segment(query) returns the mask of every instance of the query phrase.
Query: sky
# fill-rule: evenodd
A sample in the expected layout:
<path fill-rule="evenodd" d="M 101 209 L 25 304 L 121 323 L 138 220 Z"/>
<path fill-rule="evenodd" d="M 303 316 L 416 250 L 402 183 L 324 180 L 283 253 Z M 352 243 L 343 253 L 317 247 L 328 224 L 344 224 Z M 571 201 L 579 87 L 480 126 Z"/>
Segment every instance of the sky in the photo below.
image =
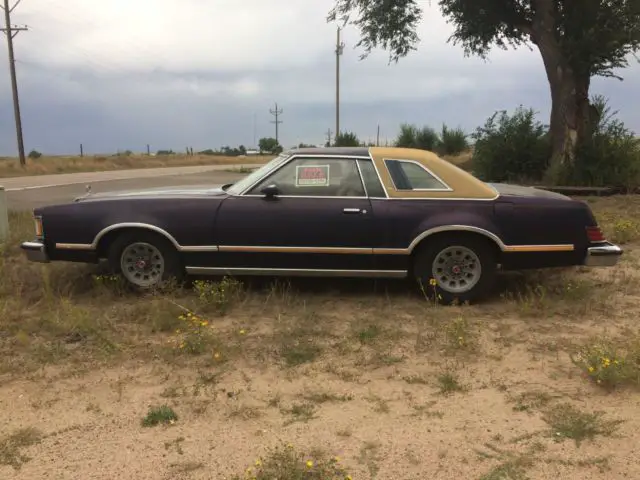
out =
<path fill-rule="evenodd" d="M 276 134 L 270 109 L 282 109 L 279 137 L 285 148 L 302 143 L 323 144 L 328 130 L 335 128 L 335 57 L 336 25 L 325 20 L 334 0 L 109 0 L 23 0 L 12 13 L 12 23 L 30 27 L 15 38 L 15 54 L 26 152 L 35 149 L 46 154 L 77 154 L 82 142 L 86 154 L 105 154 L 126 150 L 139 151 L 165 149 L 216 149 L 225 145 L 253 147 L 259 138 Z M 387 52 L 377 51 L 361 61 L 357 29 L 348 26 L 342 33 L 345 47 L 341 62 L 340 130 L 354 131 L 362 141 L 375 141 L 378 125 L 381 142 L 392 142 L 403 122 L 440 129 L 442 123 L 471 132 L 497 110 L 513 111 L 518 105 L 535 108 L 541 121 L 547 124 L 550 106 L 548 85 L 538 51 L 494 49 L 488 61 L 464 56 L 462 48 L 446 42 L 453 29 L 441 15 L 436 2 L 423 1 L 425 13 L 419 31 L 421 41 L 417 50 L 396 64 L 389 64 Z M 621 72 L 625 80 L 594 79 L 591 92 L 605 95 L 627 126 L 640 133 L 640 65 L 636 64 Z M 0 47 L 0 155 L 17 155 L 15 131 L 6 45 Z"/>

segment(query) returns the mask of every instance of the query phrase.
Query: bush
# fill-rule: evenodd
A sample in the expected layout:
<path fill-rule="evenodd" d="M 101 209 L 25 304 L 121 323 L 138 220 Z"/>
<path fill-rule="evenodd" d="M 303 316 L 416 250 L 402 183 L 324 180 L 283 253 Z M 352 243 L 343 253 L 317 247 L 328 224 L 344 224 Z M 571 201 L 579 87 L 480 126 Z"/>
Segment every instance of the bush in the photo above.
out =
<path fill-rule="evenodd" d="M 460 128 L 450 129 L 445 125 L 443 124 L 442 130 L 440 136 L 440 144 L 438 149 L 440 154 L 447 155 L 456 155 L 468 150 L 469 146 L 466 133 Z"/>
<path fill-rule="evenodd" d="M 396 147 L 421 149 L 431 151 L 436 151 L 440 145 L 440 140 L 439 136 L 435 130 L 427 126 L 421 128 L 408 124 L 402 124 L 400 127 L 400 132 L 395 142 Z"/>
<path fill-rule="evenodd" d="M 351 132 L 343 132 L 335 136 L 334 146 L 341 147 L 356 147 L 360 145 L 360 142 L 358 138 L 355 133 Z"/>
<path fill-rule="evenodd" d="M 35 150 L 29 151 L 28 158 L 33 159 L 37 159 L 41 157 L 42 157 L 42 153 L 39 152 Z"/>
<path fill-rule="evenodd" d="M 471 136 L 475 141 L 473 160 L 473 173 L 484 181 L 497 182 L 515 182 L 540 181 L 547 168 L 551 150 L 547 127 L 534 119 L 536 113 L 531 109 L 524 109 L 521 105 L 510 117 L 505 110 L 496 112 L 488 119 L 483 127 L 479 127 Z"/>
<path fill-rule="evenodd" d="M 571 172 L 565 175 L 567 183 L 584 186 L 600 186 L 621 187 L 625 189 L 631 189 L 640 185 L 640 140 L 625 126 L 623 122 L 614 118 L 618 111 L 611 112 L 606 100 L 603 96 L 597 95 L 592 98 L 592 105 L 597 113 L 597 120 L 594 124 L 592 138 L 577 148 L 575 165 Z"/>

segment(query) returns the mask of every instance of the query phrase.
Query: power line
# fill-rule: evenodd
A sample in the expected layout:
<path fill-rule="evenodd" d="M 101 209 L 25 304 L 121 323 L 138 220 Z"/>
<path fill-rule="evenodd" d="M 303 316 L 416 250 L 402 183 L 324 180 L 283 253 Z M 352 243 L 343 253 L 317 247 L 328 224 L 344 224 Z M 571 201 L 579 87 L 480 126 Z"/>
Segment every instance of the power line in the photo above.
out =
<path fill-rule="evenodd" d="M 4 0 L 4 6 L 0 6 L 5 11 L 5 27 L 0 29 L 7 37 L 9 63 L 13 101 L 15 121 L 17 139 L 20 165 L 25 167 L 26 161 L 24 147 L 18 91 L 14 51 L 13 44 L 13 40 L 19 32 L 28 30 L 27 25 L 20 27 L 11 25 L 11 14 L 18 5 L 21 0 L 17 0 L 12 7 L 9 6 L 9 0 Z"/>
<path fill-rule="evenodd" d="M 275 138 L 277 143 L 279 144 L 279 124 L 283 123 L 280 119 L 279 121 L 279 117 L 283 112 L 282 108 L 279 111 L 277 103 L 275 103 L 275 108 L 274 110 L 270 109 L 270 114 L 271 114 L 275 116 L 275 120 L 270 122 L 275 124 Z"/>

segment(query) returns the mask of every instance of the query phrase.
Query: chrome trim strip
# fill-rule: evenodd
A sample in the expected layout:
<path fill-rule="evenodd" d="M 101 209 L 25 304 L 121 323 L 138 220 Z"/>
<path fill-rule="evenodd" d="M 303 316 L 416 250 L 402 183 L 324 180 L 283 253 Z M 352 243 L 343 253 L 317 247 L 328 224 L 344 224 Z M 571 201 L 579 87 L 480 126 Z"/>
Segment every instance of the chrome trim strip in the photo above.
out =
<path fill-rule="evenodd" d="M 364 197 L 358 196 L 360 197 L 336 196 L 317 196 L 295 195 L 278 195 L 277 198 L 289 198 L 312 199 L 345 199 L 356 200 L 354 199 L 363 200 L 368 200 L 370 197 Z M 254 198 L 263 198 L 265 195 L 254 195 L 246 194 L 241 197 Z"/>
<path fill-rule="evenodd" d="M 348 277 L 371 278 L 405 278 L 408 272 L 405 270 L 346 270 L 324 269 L 291 269 L 269 268 L 236 268 L 214 267 L 191 267 L 185 267 L 187 273 L 193 275 L 245 275 L 268 276 L 301 276 L 324 277 Z"/>
<path fill-rule="evenodd" d="M 310 247 L 288 246 L 218 246 L 219 252 L 236 252 L 259 253 L 306 253 L 329 254 L 360 254 L 369 255 L 373 254 L 373 248 L 345 247 Z"/>
<path fill-rule="evenodd" d="M 437 175 L 427 167 L 418 162 L 414 160 L 395 158 L 383 158 L 383 162 L 389 173 L 390 178 L 395 190 L 399 192 L 407 191 L 428 192 L 453 192 L 454 190 L 445 182 Z M 438 181 L 446 188 L 426 189 L 418 189 L 402 190 L 397 187 L 389 169 L 387 165 L 386 161 L 395 161 L 399 162 L 412 163 L 417 165 L 431 175 Z"/>
<path fill-rule="evenodd" d="M 214 252 L 218 251 L 218 246 L 182 246 L 176 241 L 174 237 L 164 230 L 160 228 L 150 224 L 134 222 L 122 223 L 110 225 L 99 232 L 94 239 L 91 245 L 91 249 L 96 250 L 100 241 L 106 234 L 112 231 L 124 228 L 136 228 L 150 230 L 163 236 L 172 243 L 177 250 L 181 252 L 191 253 L 192 252 Z"/>
<path fill-rule="evenodd" d="M 407 249 L 407 253 L 411 253 L 421 240 L 429 236 L 438 233 L 445 232 L 466 231 L 480 234 L 494 241 L 503 252 L 539 252 L 562 251 L 572 251 L 576 248 L 573 244 L 550 245 L 507 245 L 495 234 L 485 229 L 477 227 L 465 225 L 449 225 L 432 228 L 426 231 L 417 236 L 410 244 Z"/>
<path fill-rule="evenodd" d="M 94 248 L 92 244 L 84 244 L 64 243 L 56 243 L 55 246 L 56 249 L 65 250 L 94 250 Z"/>

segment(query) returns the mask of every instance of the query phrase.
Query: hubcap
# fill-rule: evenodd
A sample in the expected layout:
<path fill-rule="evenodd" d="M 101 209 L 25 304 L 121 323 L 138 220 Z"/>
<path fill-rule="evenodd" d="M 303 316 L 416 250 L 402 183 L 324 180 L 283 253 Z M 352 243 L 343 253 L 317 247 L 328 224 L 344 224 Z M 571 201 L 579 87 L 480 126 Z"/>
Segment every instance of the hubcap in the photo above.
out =
<path fill-rule="evenodd" d="M 432 265 L 432 274 L 438 285 L 442 289 L 451 293 L 463 293 L 472 289 L 480 279 L 482 270 L 480 261 L 477 255 L 471 249 L 461 246 L 452 246 L 444 249 L 436 255 Z"/>
<path fill-rule="evenodd" d="M 129 245 L 123 251 L 121 257 L 121 270 L 125 278 L 134 285 L 142 287 L 148 287 L 156 284 L 161 280 L 164 273 L 165 265 L 164 259 L 160 251 L 154 246 L 150 244 L 141 242 L 137 242 Z"/>

